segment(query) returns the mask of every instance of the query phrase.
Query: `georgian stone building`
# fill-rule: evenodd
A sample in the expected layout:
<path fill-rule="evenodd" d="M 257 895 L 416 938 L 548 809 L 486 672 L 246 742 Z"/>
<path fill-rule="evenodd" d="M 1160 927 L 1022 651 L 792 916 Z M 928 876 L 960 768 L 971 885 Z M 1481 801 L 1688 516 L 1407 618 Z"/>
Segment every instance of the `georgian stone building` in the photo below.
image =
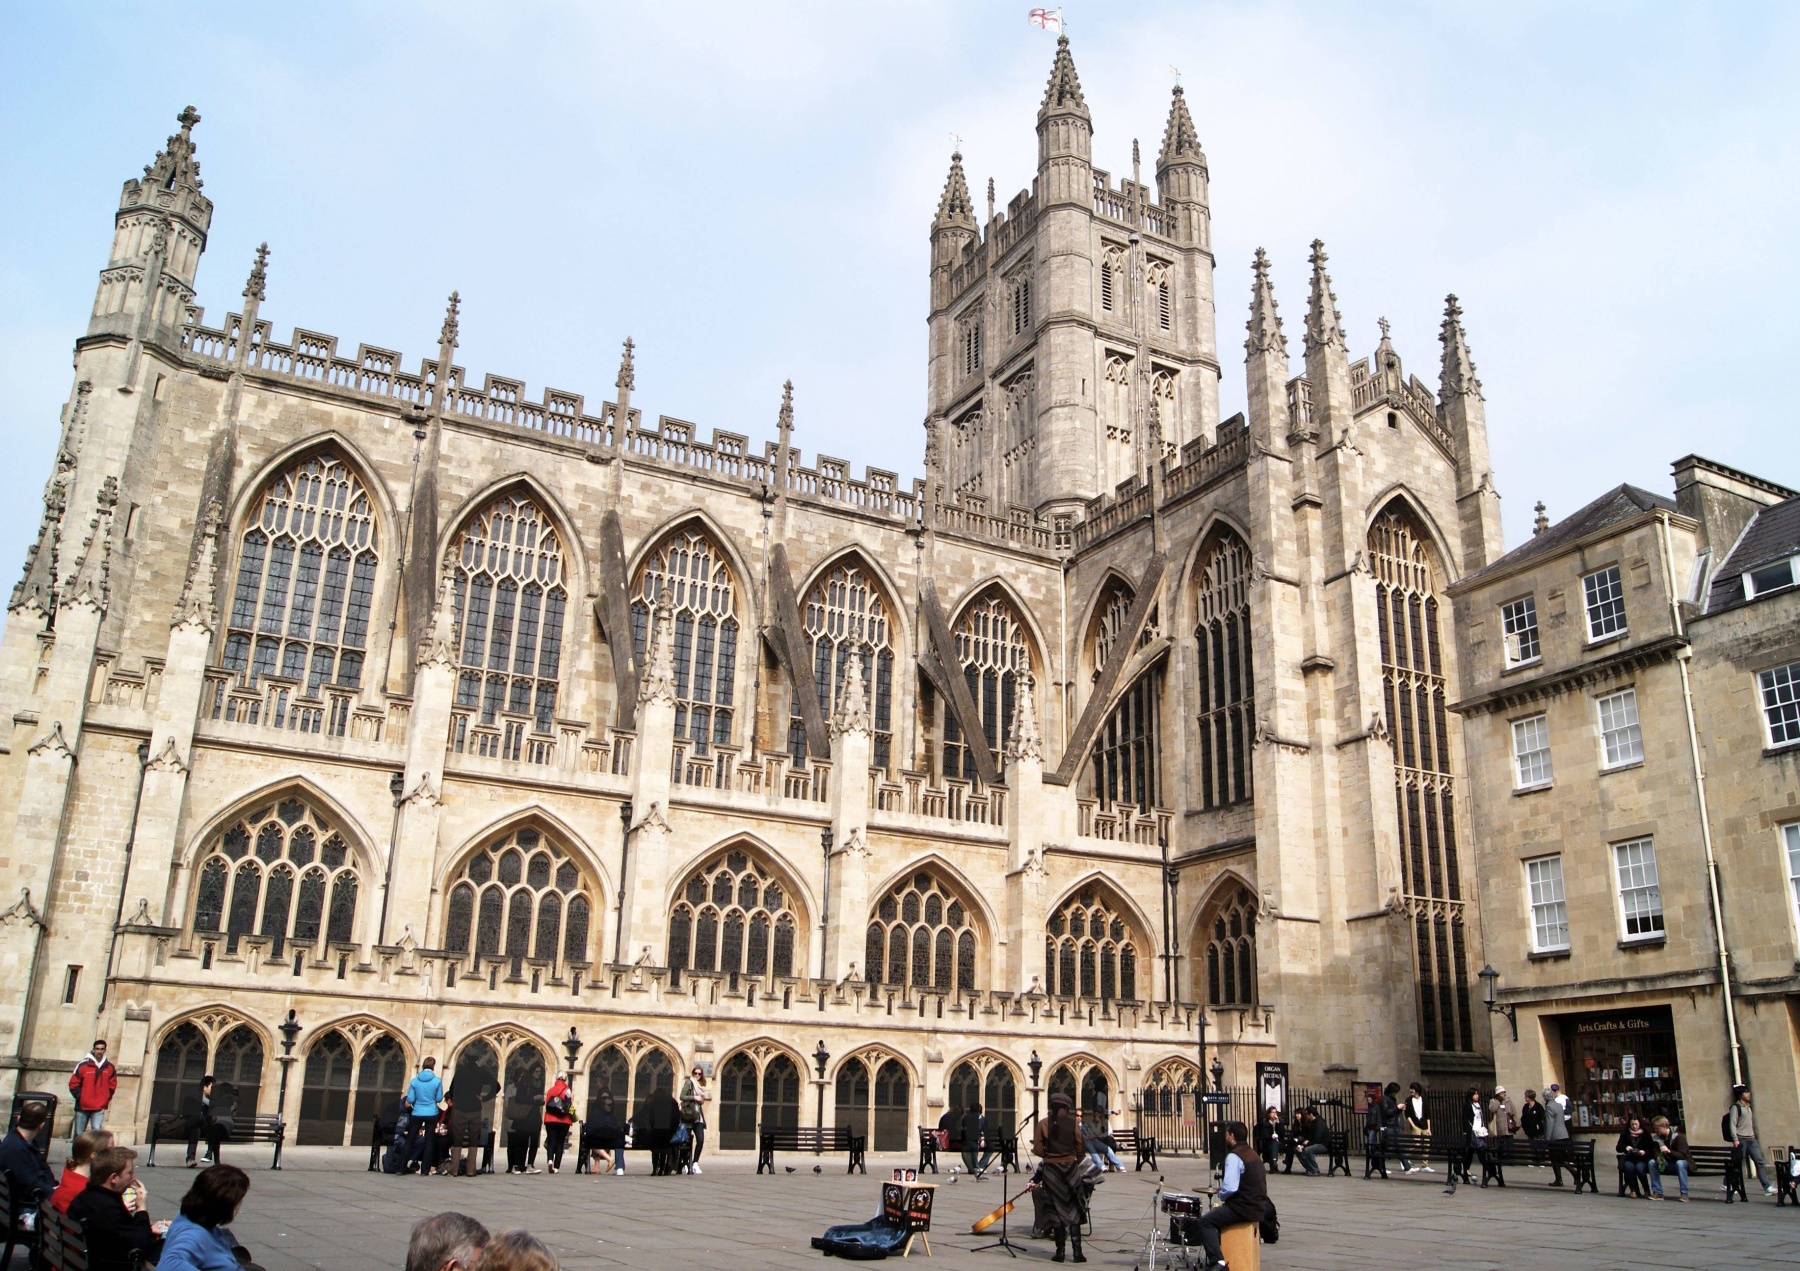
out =
<path fill-rule="evenodd" d="M 1002 1117 L 1029 1106 L 1033 1052 L 1044 1085 L 1123 1107 L 1193 1085 L 1199 1023 L 1235 1083 L 1269 1060 L 1303 1084 L 1488 1068 L 1463 771 L 1457 646 L 1446 587 L 1501 554 L 1482 399 L 1453 297 L 1446 311 L 1439 391 L 1406 373 L 1390 340 L 1354 363 L 1319 243 L 1295 366 L 1261 253 L 1249 277 L 1248 414 L 1221 421 L 1206 159 L 1177 88 L 1151 184 L 1093 167 L 1091 116 L 1063 40 L 1038 115 L 1035 184 L 979 224 L 957 156 L 930 231 L 930 381 L 923 480 L 801 456 L 786 395 L 769 444 L 638 413 L 629 340 L 612 401 L 462 369 L 453 294 L 437 350 L 408 369 L 400 352 L 295 328 L 284 344 L 262 312 L 274 276 L 259 252 L 237 311 L 209 320 L 195 290 L 213 205 L 201 189 L 191 113 L 122 198 L 89 329 L 80 339 L 41 531 L 10 604 L 0 671 L 12 723 L 0 784 L 10 834 L 0 859 L 0 1046 L 15 1086 L 53 1088 L 97 1032 L 111 1038 L 123 1075 L 117 1120 L 136 1128 L 212 1070 L 271 1112 L 290 1014 L 301 1139 L 340 1142 L 424 1054 L 493 1071 L 506 1116 L 558 1065 L 631 1101 L 693 1060 L 716 1066 L 721 1144 L 745 1147 L 757 1123 L 825 1118 L 866 1127 L 882 1150 L 976 1092 Z"/>

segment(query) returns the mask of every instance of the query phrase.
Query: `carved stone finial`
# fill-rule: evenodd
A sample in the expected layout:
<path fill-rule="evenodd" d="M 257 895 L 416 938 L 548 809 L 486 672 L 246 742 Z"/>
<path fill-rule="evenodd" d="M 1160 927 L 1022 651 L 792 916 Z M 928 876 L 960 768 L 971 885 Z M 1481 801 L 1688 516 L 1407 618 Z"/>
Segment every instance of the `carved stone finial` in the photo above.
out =
<path fill-rule="evenodd" d="M 960 150 L 952 154 L 950 169 L 932 225 L 933 231 L 955 228 L 971 231 L 976 230 L 972 202 L 962 164 Z"/>
<path fill-rule="evenodd" d="M 1171 106 L 1157 163 L 1158 173 L 1178 162 L 1205 163 L 1194 123 L 1186 103 L 1181 85 L 1177 82 L 1173 88 Z"/>
<path fill-rule="evenodd" d="M 197 190 L 202 188 L 191 130 L 202 120 L 200 114 L 189 104 L 177 117 L 178 133 L 168 137 L 164 147 L 144 169 L 145 179 L 166 189 L 173 189 L 185 185 Z"/>
<path fill-rule="evenodd" d="M 177 775 L 185 775 L 189 770 L 178 750 L 175 738 L 171 735 L 166 738 L 164 746 L 159 754 L 146 765 L 148 770 L 171 773 Z"/>
<path fill-rule="evenodd" d="M 635 389 L 634 342 L 630 336 L 624 339 L 619 373 L 614 387 L 623 392 L 630 392 Z"/>
<path fill-rule="evenodd" d="M 778 415 L 778 432 L 781 438 L 781 445 L 785 452 L 793 427 L 794 418 L 793 407 L 793 381 L 789 379 L 784 382 L 782 400 Z"/>
<path fill-rule="evenodd" d="M 1440 401 L 1446 404 L 1454 397 L 1481 397 L 1481 387 L 1468 347 L 1462 323 L 1462 313 L 1456 295 L 1447 295 L 1445 314 L 1440 330 L 1440 342 L 1444 345 L 1440 378 Z"/>
<path fill-rule="evenodd" d="M 81 555 L 74 570 L 59 597 L 63 605 L 85 605 L 103 613 L 109 601 L 109 580 L 114 512 L 118 499 L 117 477 L 107 476 L 96 495 L 96 512 L 90 521 L 89 534 L 83 543 Z"/>
<path fill-rule="evenodd" d="M 1550 527 L 1550 522 L 1547 516 L 1545 503 L 1540 500 L 1535 505 L 1535 514 L 1533 531 L 1534 536 L 1544 534 Z"/>
<path fill-rule="evenodd" d="M 259 245 L 243 294 L 245 299 L 260 302 L 266 299 L 266 273 L 269 254 L 269 247 L 266 241 Z"/>
<path fill-rule="evenodd" d="M 659 598 L 652 614 L 646 658 L 646 671 L 640 683 L 638 702 L 640 708 L 654 702 L 666 703 L 672 706 L 676 700 L 672 640 L 673 610 L 666 598 Z"/>
<path fill-rule="evenodd" d="M 1346 342 L 1330 278 L 1325 268 L 1328 258 L 1322 240 L 1314 239 L 1309 261 L 1312 266 L 1312 277 L 1307 320 L 1306 340 L 1309 351 L 1316 347 L 1335 347 L 1341 351 L 1346 348 Z"/>
<path fill-rule="evenodd" d="M 434 666 L 455 667 L 458 663 L 458 626 L 455 604 L 455 581 L 454 564 L 447 560 L 441 575 L 437 601 L 432 614 L 431 622 L 419 649 L 415 665 L 420 669 Z"/>
<path fill-rule="evenodd" d="M 1042 761 L 1042 737 L 1035 708 L 1035 678 L 1028 673 L 1020 678 L 1017 687 L 1014 716 L 1007 748 L 1007 756 L 1014 760 Z"/>
<path fill-rule="evenodd" d="M 21 898 L 13 905 L 0 913 L 0 925 L 17 920 L 32 924 L 43 930 L 47 930 L 47 924 L 42 913 L 31 901 L 30 888 L 21 888 Z"/>
<path fill-rule="evenodd" d="M 460 292 L 454 289 L 448 299 L 445 317 L 440 332 L 440 348 L 453 350 L 458 346 L 459 330 Z"/>
<path fill-rule="evenodd" d="M 831 733 L 834 738 L 840 735 L 858 733 L 866 735 L 871 731 L 871 722 L 862 663 L 865 647 L 859 643 L 851 648 L 848 658 L 847 674 L 831 722 Z"/>
<path fill-rule="evenodd" d="M 1246 343 L 1246 357 L 1277 352 L 1284 360 L 1287 353 L 1287 344 L 1269 276 L 1269 259 L 1264 249 L 1258 247 L 1253 260 L 1253 293 L 1250 319 L 1247 324 L 1248 337 Z"/>
<path fill-rule="evenodd" d="M 217 620 L 215 584 L 218 533 L 222 514 L 222 505 L 217 499 L 208 504 L 203 520 L 200 542 L 172 617 L 171 627 L 191 625 L 209 632 L 216 628 Z"/>
<path fill-rule="evenodd" d="M 1066 34 L 1058 37 L 1056 55 L 1039 113 L 1040 119 L 1051 112 L 1073 114 L 1085 119 L 1091 118 L 1084 99 Z"/>

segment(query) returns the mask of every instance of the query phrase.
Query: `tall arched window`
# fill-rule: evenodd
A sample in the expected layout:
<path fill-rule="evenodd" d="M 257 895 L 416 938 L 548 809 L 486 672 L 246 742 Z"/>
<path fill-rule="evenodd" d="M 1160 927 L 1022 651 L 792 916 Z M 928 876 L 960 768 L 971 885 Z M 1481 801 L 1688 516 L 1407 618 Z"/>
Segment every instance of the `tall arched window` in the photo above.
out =
<path fill-rule="evenodd" d="M 225 932 L 227 953 L 236 953 L 242 936 L 258 935 L 270 938 L 269 958 L 282 959 L 289 943 L 316 951 L 321 941 L 340 943 L 352 941 L 359 882 L 356 861 L 343 836 L 310 803 L 288 796 L 229 824 L 209 843 L 199 867 L 193 914 L 194 932 Z"/>
<path fill-rule="evenodd" d="M 867 929 L 865 978 L 868 982 L 974 991 L 977 983 L 977 940 L 967 907 L 943 882 L 930 872 L 921 871 L 901 881 L 877 903 L 875 914 Z"/>
<path fill-rule="evenodd" d="M 1447 684 L 1441 652 L 1440 605 L 1435 596 L 1438 571 L 1426 542 L 1404 505 L 1396 504 L 1377 517 L 1369 533 L 1369 549 L 1374 576 L 1387 724 L 1395 768 L 1397 816 L 1406 906 L 1413 917 L 1422 1047 L 1428 1050 L 1465 1051 L 1473 1049 L 1464 920 L 1447 709 Z"/>
<path fill-rule="evenodd" d="M 449 952 L 554 963 L 560 958 L 563 965 L 588 963 L 593 890 L 568 852 L 536 828 L 520 826 L 471 856 L 460 869 L 446 905 L 444 948 Z"/>
<path fill-rule="evenodd" d="M 1090 764 L 1092 796 L 1104 807 L 1120 806 L 1146 812 L 1160 805 L 1160 707 L 1162 671 L 1160 665 L 1149 669 L 1126 688 L 1109 714 L 1096 739 Z M 1097 679 L 1122 635 L 1135 595 L 1126 583 L 1114 577 L 1107 586 L 1105 598 L 1098 610 L 1090 638 L 1092 671 Z M 1136 644 L 1143 649 L 1156 638 L 1159 628 L 1159 606 L 1152 609 Z"/>
<path fill-rule="evenodd" d="M 1251 1006 L 1257 1002 L 1256 946 L 1255 942 L 1257 904 L 1249 889 L 1240 885 L 1226 890 L 1215 901 L 1202 921 L 1201 934 L 1205 942 L 1204 957 L 1207 980 L 1207 1002 L 1214 1006 Z"/>
<path fill-rule="evenodd" d="M 736 616 L 736 586 L 723 552 L 700 530 L 682 530 L 668 537 L 644 563 L 634 590 L 632 609 L 633 640 L 639 665 L 643 665 L 651 610 L 660 599 L 666 599 L 673 610 L 673 655 L 676 698 L 676 738 L 689 740 L 701 755 L 713 745 L 729 745 L 731 741 L 739 622 Z"/>
<path fill-rule="evenodd" d="M 907 1070 L 897 1058 L 885 1057 L 879 1050 L 846 1059 L 836 1073 L 835 1124 L 865 1138 L 870 1151 L 886 1152 L 903 1151 L 908 1147 L 911 1081 Z"/>
<path fill-rule="evenodd" d="M 803 621 L 821 711 L 830 718 L 847 677 L 848 660 L 853 648 L 861 651 L 863 680 L 870 697 L 873 765 L 884 769 L 889 766 L 891 750 L 892 676 L 892 623 L 888 607 L 866 568 L 858 560 L 843 560 L 829 568 L 809 592 L 804 606 Z M 790 724 L 790 752 L 796 764 L 804 764 L 807 753 L 805 729 L 796 705 Z"/>
<path fill-rule="evenodd" d="M 611 1042 L 597 1052 L 591 1062 L 588 1087 L 588 1119 L 593 1120 L 598 1115 L 600 1094 L 611 1093 L 615 1101 L 615 1116 L 621 1120 L 637 1114 L 652 1094 L 658 1091 L 673 1094 L 676 1088 L 675 1073 L 678 1060 L 659 1044 L 638 1033 Z"/>
<path fill-rule="evenodd" d="M 1103 430 L 1103 446 L 1100 457 L 1101 469 L 1099 476 L 1102 494 L 1111 494 L 1119 484 L 1135 474 L 1134 425 L 1130 360 L 1122 354 L 1110 354 L 1106 356 L 1100 390 L 1101 423 Z"/>
<path fill-rule="evenodd" d="M 953 632 L 956 655 L 979 716 L 988 748 L 999 757 L 1010 739 L 1018 691 L 1032 673 L 1032 662 L 1024 627 L 1015 609 L 997 587 L 971 602 L 960 615 Z M 962 730 L 945 703 L 936 703 L 942 711 L 943 774 L 955 778 L 973 779 L 975 771 Z"/>
<path fill-rule="evenodd" d="M 1245 801 L 1252 796 L 1250 750 L 1254 736 L 1254 694 L 1249 616 L 1250 551 L 1239 536 L 1221 530 L 1203 555 L 1196 588 L 1198 658 L 1200 791 L 1202 808 L 1211 809 Z"/>
<path fill-rule="evenodd" d="M 1097 887 L 1087 887 L 1068 898 L 1047 923 L 1046 973 L 1047 991 L 1056 996 L 1136 1000 L 1138 952 L 1119 907 Z"/>
<path fill-rule="evenodd" d="M 1060 1064 L 1052 1071 L 1046 1086 L 1049 1096 L 1061 1094 L 1070 1099 L 1072 1104 L 1085 1114 L 1111 1109 L 1110 1076 L 1106 1070 L 1085 1057 L 1076 1057 Z"/>
<path fill-rule="evenodd" d="M 557 695 L 566 601 L 564 566 L 560 541 L 543 509 L 522 493 L 501 494 L 470 519 L 450 545 L 449 557 L 454 563 L 454 604 L 462 640 L 456 703 L 459 710 L 478 711 L 480 724 L 493 725 L 501 713 L 528 718 L 534 732 L 551 733 Z"/>
<path fill-rule="evenodd" d="M 668 962 L 676 983 L 684 969 L 756 977 L 789 977 L 795 974 L 795 944 L 801 923 L 788 890 L 746 852 L 735 850 L 720 854 L 690 874 L 670 915 Z"/>
<path fill-rule="evenodd" d="M 1002 1058 L 990 1052 L 982 1052 L 960 1062 L 951 1070 L 948 1082 L 948 1100 L 951 1108 L 967 1110 L 974 1102 L 981 1105 L 990 1130 L 1010 1137 L 1014 1130 L 1017 1110 L 1017 1081 L 1011 1068 Z"/>
<path fill-rule="evenodd" d="M 731 1055 L 720 1067 L 718 1086 L 719 1146 L 724 1149 L 748 1149 L 756 1146 L 758 1128 L 789 1128 L 799 1126 L 801 1081 L 799 1065 L 787 1054 L 763 1042 Z"/>
<path fill-rule="evenodd" d="M 239 546 L 239 560 L 223 651 L 223 665 L 253 682 L 268 675 L 303 683 L 305 695 L 316 696 L 322 684 L 359 687 L 363 669 L 378 558 L 376 525 L 368 492 L 341 458 L 324 451 L 296 462 L 269 482 L 254 508 Z M 342 721 L 333 718 L 333 733 L 342 734 Z"/>

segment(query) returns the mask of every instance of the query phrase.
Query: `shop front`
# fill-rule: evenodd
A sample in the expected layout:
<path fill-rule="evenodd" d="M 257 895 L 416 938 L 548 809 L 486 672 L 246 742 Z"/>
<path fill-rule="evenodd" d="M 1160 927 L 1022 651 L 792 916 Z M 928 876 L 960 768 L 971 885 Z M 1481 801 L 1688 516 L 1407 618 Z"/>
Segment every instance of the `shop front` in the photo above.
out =
<path fill-rule="evenodd" d="M 1571 1102 L 1572 1129 L 1578 1133 L 1617 1134 L 1633 1114 L 1647 1119 L 1664 1115 L 1677 1125 L 1684 1124 L 1677 1048 L 1671 1007 L 1663 1005 L 1552 1017 L 1561 1035 L 1563 1084 Z"/>

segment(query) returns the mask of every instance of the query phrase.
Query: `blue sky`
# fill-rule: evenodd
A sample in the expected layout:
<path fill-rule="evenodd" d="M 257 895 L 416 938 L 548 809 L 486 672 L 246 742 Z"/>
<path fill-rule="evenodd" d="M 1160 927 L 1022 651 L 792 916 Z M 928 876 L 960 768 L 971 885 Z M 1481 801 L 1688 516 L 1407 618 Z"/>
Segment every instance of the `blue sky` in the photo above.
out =
<path fill-rule="evenodd" d="M 266 316 L 284 340 L 294 326 L 404 351 L 409 370 L 432 351 L 446 293 L 464 296 L 460 358 L 476 382 L 489 372 L 606 398 L 624 336 L 636 337 L 642 410 L 769 438 L 784 378 L 795 379 L 799 445 L 912 477 L 921 473 L 928 229 L 956 133 L 977 195 L 992 174 L 1002 204 L 1033 177 L 1034 121 L 1054 41 L 1026 24 L 1027 3 L 566 4 L 34 5 L 0 2 L 0 298 L 0 420 L 11 459 L 0 473 L 0 567 L 16 572 L 37 521 L 75 336 L 84 329 L 121 182 L 148 162 L 188 101 L 205 116 L 196 137 L 215 220 L 198 287 L 212 320 L 236 306 L 256 242 L 272 245 Z M 1073 49 L 1095 125 L 1095 164 L 1128 173 L 1133 136 L 1155 155 L 1177 66 L 1210 162 L 1226 415 L 1242 407 L 1241 339 L 1253 249 L 1267 246 L 1296 352 L 1309 240 L 1324 238 L 1354 357 L 1371 351 L 1384 314 L 1408 368 L 1435 385 L 1443 295 L 1458 292 L 1484 387 L 1509 544 L 1527 535 L 1536 499 L 1560 517 L 1619 480 L 1668 491 L 1670 461 L 1691 451 L 1800 485 L 1792 387 L 1800 260 L 1793 209 L 1800 201 L 1800 5 L 1447 3 L 1066 3 Z"/>

